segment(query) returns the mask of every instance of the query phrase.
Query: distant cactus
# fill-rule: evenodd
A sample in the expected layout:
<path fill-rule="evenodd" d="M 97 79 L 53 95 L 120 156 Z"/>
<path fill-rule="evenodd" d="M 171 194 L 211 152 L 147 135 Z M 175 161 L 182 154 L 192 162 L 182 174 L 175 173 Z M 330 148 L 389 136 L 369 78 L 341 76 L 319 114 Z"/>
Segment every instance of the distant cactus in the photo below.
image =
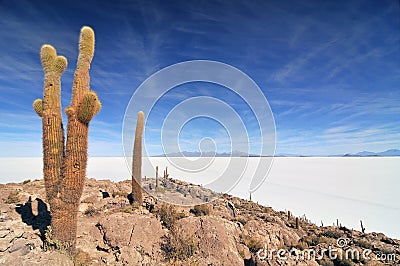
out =
<path fill-rule="evenodd" d="M 365 233 L 365 229 L 363 225 L 362 220 L 360 220 L 361 228 L 362 233 L 364 234 Z"/>
<path fill-rule="evenodd" d="M 158 174 L 158 166 L 156 166 L 156 178 L 155 176 L 156 180 L 156 189 L 159 185 Z"/>
<path fill-rule="evenodd" d="M 88 124 L 93 116 L 99 112 L 101 105 L 95 93 L 89 89 L 89 70 L 94 51 L 94 31 L 89 27 L 83 27 L 80 32 L 79 55 L 73 83 L 71 105 L 65 110 L 68 118 L 66 145 L 64 147 L 64 131 L 62 122 L 61 99 L 61 75 L 67 67 L 67 59 L 62 56 L 58 56 L 55 49 L 50 45 L 43 45 L 41 49 L 41 61 L 44 72 L 44 100 L 38 99 L 34 101 L 33 106 L 36 113 L 42 118 L 43 140 L 43 167 L 47 201 L 49 202 L 52 218 L 51 223 L 52 239 L 57 248 L 64 248 L 71 254 L 75 252 L 77 225 L 77 215 L 86 175 L 88 136 Z"/>
<path fill-rule="evenodd" d="M 164 177 L 163 175 L 164 179 L 167 179 L 169 176 L 168 171 L 168 167 L 166 167 L 164 171 Z"/>
<path fill-rule="evenodd" d="M 169 175 L 168 172 L 168 168 L 167 166 L 163 172 L 163 179 L 161 184 L 163 185 L 161 186 L 167 187 L 168 183 L 168 179 Z"/>
<path fill-rule="evenodd" d="M 133 201 L 140 204 L 143 202 L 142 187 L 142 139 L 144 124 L 144 114 L 141 110 L 138 114 L 137 119 L 135 136 L 133 152 L 132 165 L 132 193 Z"/>

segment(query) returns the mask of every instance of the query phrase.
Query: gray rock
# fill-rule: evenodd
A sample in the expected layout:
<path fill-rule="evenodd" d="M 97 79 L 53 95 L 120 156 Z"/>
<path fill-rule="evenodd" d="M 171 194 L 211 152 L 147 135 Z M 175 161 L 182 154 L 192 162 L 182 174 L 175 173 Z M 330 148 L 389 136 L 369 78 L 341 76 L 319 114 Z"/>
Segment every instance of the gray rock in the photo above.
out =
<path fill-rule="evenodd" d="M 22 238 L 20 239 L 16 239 L 13 243 L 13 244 L 8 250 L 8 252 L 12 253 L 16 256 L 24 256 L 28 254 L 31 250 L 31 248 L 26 244 L 26 240 Z"/>

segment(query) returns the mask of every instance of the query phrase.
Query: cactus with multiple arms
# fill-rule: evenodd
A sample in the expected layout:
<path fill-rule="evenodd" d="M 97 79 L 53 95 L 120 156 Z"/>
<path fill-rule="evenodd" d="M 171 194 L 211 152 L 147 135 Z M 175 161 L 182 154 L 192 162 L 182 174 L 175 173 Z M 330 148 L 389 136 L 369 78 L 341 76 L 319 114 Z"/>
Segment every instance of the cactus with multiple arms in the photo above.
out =
<path fill-rule="evenodd" d="M 143 201 L 142 188 L 142 176 L 141 178 L 142 172 L 142 140 L 144 124 L 144 114 L 141 110 L 138 114 L 137 119 L 135 136 L 134 143 L 132 163 L 132 193 L 133 201 L 138 203 L 141 205 Z"/>
<path fill-rule="evenodd" d="M 81 30 L 79 46 L 79 55 L 74 79 L 71 104 L 65 111 L 68 117 L 67 134 L 67 140 L 64 148 L 64 133 L 62 121 L 61 100 L 61 86 L 60 78 L 67 65 L 66 57 L 57 56 L 56 50 L 51 45 L 43 45 L 41 51 L 41 60 L 45 75 L 44 86 L 44 98 L 35 100 L 33 106 L 36 113 L 42 118 L 43 138 L 43 153 L 44 173 L 47 201 L 49 202 L 52 218 L 51 225 L 52 237 L 58 248 L 64 248 L 71 254 L 75 252 L 77 224 L 77 215 L 86 175 L 88 136 L 88 124 L 101 108 L 101 104 L 96 94 L 89 89 L 89 71 L 94 52 L 94 33 L 92 29 L 84 26 Z"/>

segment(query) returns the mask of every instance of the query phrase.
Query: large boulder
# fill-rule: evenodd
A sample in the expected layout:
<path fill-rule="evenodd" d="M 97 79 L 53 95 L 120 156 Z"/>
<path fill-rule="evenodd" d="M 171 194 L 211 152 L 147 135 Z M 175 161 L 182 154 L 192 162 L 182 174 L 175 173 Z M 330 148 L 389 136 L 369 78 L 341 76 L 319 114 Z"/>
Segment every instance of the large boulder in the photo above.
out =
<path fill-rule="evenodd" d="M 200 265 L 244 265 L 243 258 L 239 255 L 238 248 L 240 240 L 240 232 L 238 229 L 237 224 L 222 218 L 211 216 L 205 216 L 201 217 L 189 217 L 178 220 L 174 230 L 179 230 L 178 234 L 182 237 L 186 237 L 194 236 L 197 240 L 197 248 L 194 253 L 194 260 Z"/>
<path fill-rule="evenodd" d="M 127 213 L 120 212 L 104 217 L 98 222 L 96 226 L 101 234 L 101 238 L 96 241 L 97 245 L 97 249 L 113 255 L 115 259 L 108 257 L 108 263 L 113 263 L 112 259 L 125 265 L 140 265 L 146 262 L 152 265 L 157 265 L 162 261 L 163 257 L 160 244 L 161 244 L 166 233 L 157 219 L 151 215 L 138 215 Z"/>

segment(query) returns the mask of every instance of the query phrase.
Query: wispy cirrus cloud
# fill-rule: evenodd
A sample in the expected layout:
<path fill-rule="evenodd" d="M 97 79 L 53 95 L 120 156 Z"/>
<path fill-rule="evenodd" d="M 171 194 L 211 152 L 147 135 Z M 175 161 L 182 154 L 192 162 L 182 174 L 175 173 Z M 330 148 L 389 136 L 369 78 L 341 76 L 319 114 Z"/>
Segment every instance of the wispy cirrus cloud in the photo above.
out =
<path fill-rule="evenodd" d="M 400 82 L 399 46 L 400 22 L 397 15 L 400 10 L 398 3 L 360 1 L 352 2 L 321 2 L 317 1 L 293 3 L 289 1 L 263 2 L 258 0 L 250 2 L 210 1 L 206 3 L 181 2 L 161 3 L 144 1 L 120 2 L 99 2 L 94 5 L 91 1 L 66 3 L 21 1 L 4 2 L 0 6 L 0 27 L 2 38 L 0 46 L 0 140 L 7 140 L 13 132 L 16 139 L 22 143 L 31 130 L 40 144 L 40 119 L 36 117 L 31 108 L 32 100 L 42 96 L 43 76 L 39 55 L 41 45 L 48 42 L 69 59 L 69 67 L 62 77 L 62 104 L 64 108 L 69 104 L 78 48 L 78 34 L 80 26 L 91 25 L 96 33 L 96 52 L 91 68 L 91 84 L 103 103 L 103 108 L 91 125 L 90 138 L 100 146 L 93 149 L 94 154 L 107 154 L 106 142 L 110 143 L 110 150 L 117 151 L 120 144 L 122 123 L 126 106 L 135 90 L 148 76 L 166 66 L 185 60 L 206 59 L 221 61 L 239 68 L 255 80 L 270 102 L 276 121 L 278 145 L 277 152 L 316 154 L 346 153 L 360 149 L 382 150 L 391 147 L 398 147 L 400 130 L 396 122 L 399 114 L 400 96 L 397 89 Z M 216 97 L 224 101 L 243 117 L 250 136 L 256 136 L 256 122 L 248 107 L 240 98 L 213 86 L 187 86 L 165 95 L 156 107 L 149 125 L 149 132 L 160 127 L 160 117 L 177 104 L 191 96 L 204 95 Z M 205 127 L 203 133 L 187 135 L 186 141 L 204 136 L 211 128 Z M 153 96 L 155 90 L 148 90 L 148 95 Z"/>

